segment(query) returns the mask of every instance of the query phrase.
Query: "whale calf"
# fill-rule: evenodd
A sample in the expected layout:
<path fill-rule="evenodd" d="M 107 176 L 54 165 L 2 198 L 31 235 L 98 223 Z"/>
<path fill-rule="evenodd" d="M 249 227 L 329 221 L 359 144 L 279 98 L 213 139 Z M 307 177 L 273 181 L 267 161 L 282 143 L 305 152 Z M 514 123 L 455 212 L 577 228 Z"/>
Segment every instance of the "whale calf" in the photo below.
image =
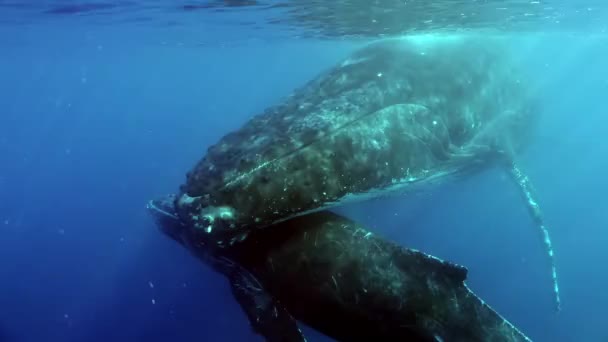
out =
<path fill-rule="evenodd" d="M 465 268 L 417 251 L 399 246 L 373 234 L 360 225 L 346 218 L 328 211 L 318 212 L 288 220 L 263 230 L 256 230 L 242 243 L 220 248 L 203 232 L 182 223 L 177 216 L 171 196 L 148 202 L 148 208 L 162 231 L 214 269 L 228 278 L 234 296 L 246 314 L 254 330 L 271 342 L 306 341 L 296 322 L 298 320 L 339 341 L 357 341 L 366 340 L 389 341 L 518 342 L 531 340 L 474 294 L 465 283 L 467 272 Z"/>

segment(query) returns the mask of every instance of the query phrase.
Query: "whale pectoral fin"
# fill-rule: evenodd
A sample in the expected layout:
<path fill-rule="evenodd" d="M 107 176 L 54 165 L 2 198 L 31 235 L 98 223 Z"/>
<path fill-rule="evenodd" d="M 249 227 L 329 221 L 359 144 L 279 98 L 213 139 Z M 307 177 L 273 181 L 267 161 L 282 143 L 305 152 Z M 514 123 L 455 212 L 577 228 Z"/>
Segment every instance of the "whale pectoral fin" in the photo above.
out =
<path fill-rule="evenodd" d="M 542 235 L 544 245 L 546 249 L 551 268 L 555 305 L 558 312 L 561 310 L 561 304 L 556 267 L 554 256 L 554 252 L 550 236 L 549 231 L 544 221 L 539 203 L 534 193 L 532 185 L 527 175 L 526 175 L 512 158 L 509 158 L 509 174 L 518 186 L 523 197 L 526 205 L 533 220 Z"/>
<path fill-rule="evenodd" d="M 229 278 L 233 295 L 247 316 L 252 327 L 255 332 L 261 335 L 269 342 L 305 342 L 306 340 L 296 321 L 283 306 L 274 299 L 250 273 L 243 269 L 239 268 L 230 274 Z"/>

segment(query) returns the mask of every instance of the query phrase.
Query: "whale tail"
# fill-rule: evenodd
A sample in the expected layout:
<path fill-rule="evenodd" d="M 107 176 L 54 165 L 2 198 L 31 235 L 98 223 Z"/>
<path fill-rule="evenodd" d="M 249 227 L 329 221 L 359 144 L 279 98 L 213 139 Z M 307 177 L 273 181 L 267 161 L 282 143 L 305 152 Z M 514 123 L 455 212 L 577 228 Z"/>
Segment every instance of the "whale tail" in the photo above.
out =
<path fill-rule="evenodd" d="M 556 312 L 561 311 L 561 303 L 556 266 L 553 247 L 547 225 L 545 224 L 541 209 L 533 188 L 532 184 L 527 175 L 525 174 L 514 160 L 510 159 L 508 170 L 511 177 L 519 187 L 520 192 L 524 199 L 529 212 L 536 226 L 540 232 L 542 237 L 543 243 L 545 247 L 548 259 L 550 263 L 555 305 Z"/>

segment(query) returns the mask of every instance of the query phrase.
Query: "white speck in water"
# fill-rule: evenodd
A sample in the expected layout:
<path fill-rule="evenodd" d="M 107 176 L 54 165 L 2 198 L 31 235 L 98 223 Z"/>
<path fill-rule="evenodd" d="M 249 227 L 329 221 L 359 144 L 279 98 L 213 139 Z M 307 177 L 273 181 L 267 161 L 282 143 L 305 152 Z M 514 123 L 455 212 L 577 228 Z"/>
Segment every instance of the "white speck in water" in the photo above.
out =
<path fill-rule="evenodd" d="M 383 75 L 383 73 L 379 72 L 378 74 L 377 72 L 377 77 L 382 77 Z"/>
<path fill-rule="evenodd" d="M 155 299 L 152 299 L 151 301 L 153 305 L 157 303 L 156 302 Z"/>
<path fill-rule="evenodd" d="M 149 286 L 150 288 L 154 288 L 154 284 L 150 281 L 149 282 Z"/>
<path fill-rule="evenodd" d="M 67 319 L 69 319 L 69 315 L 66 313 L 65 315 L 64 313 L 64 318 Z"/>
<path fill-rule="evenodd" d="M 435 120 L 433 120 L 432 123 L 433 125 L 437 125 L 437 121 Z"/>

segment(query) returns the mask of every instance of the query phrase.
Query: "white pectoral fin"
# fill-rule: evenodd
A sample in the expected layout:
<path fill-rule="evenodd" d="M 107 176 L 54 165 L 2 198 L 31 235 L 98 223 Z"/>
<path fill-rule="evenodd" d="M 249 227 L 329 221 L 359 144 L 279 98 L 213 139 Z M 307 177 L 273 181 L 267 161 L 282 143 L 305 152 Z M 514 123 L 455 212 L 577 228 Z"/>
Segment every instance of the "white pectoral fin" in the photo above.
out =
<path fill-rule="evenodd" d="M 513 160 L 509 160 L 509 174 L 518 186 L 521 194 L 525 201 L 525 203 L 534 222 L 541 234 L 544 246 L 545 246 L 551 269 L 551 273 L 553 284 L 553 288 L 556 311 L 561 311 L 561 304 L 557 273 L 553 248 L 548 228 L 545 223 L 539 203 L 534 193 L 532 185 L 528 177 Z"/>

